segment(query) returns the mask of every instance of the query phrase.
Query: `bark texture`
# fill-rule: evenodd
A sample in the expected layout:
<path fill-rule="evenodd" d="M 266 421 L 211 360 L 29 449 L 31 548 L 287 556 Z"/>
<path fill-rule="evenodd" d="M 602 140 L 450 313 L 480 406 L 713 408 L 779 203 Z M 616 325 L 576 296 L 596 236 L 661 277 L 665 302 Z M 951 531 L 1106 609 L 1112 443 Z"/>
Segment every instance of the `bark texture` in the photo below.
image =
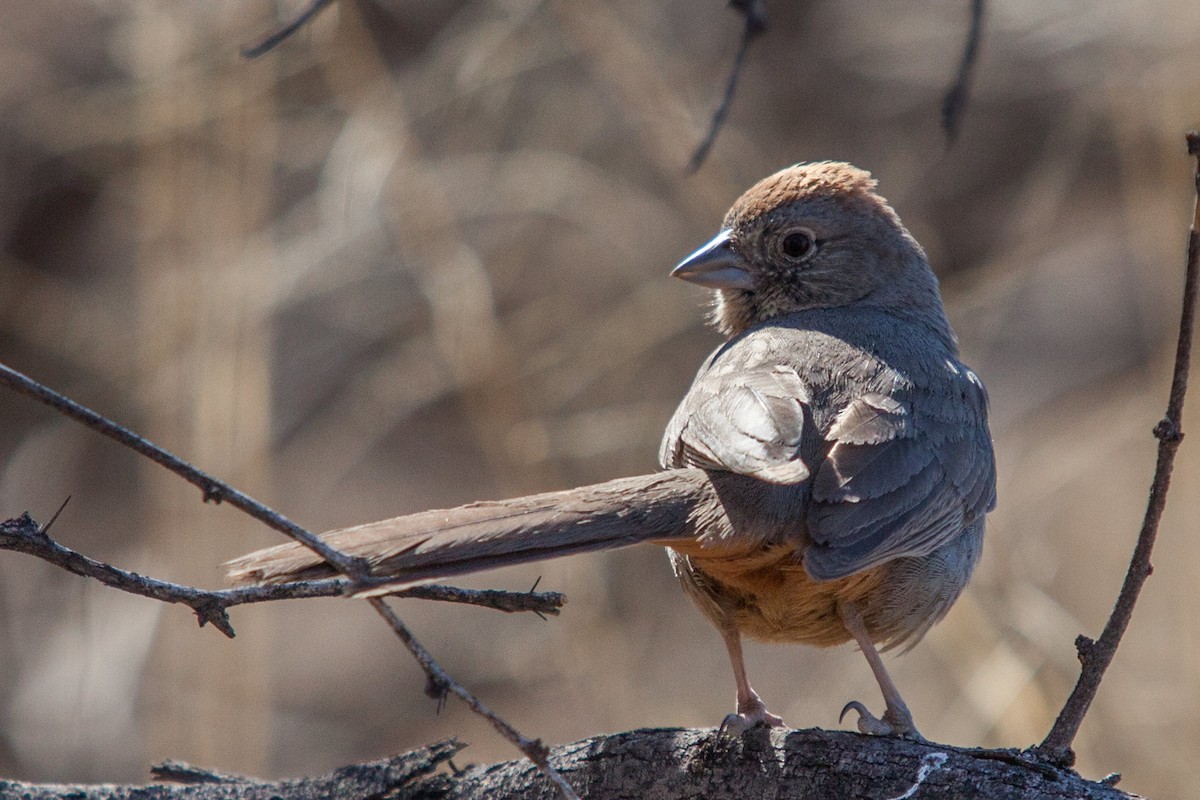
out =
<path fill-rule="evenodd" d="M 1085 780 L 1072 771 L 1029 759 L 1016 751 L 974 750 L 820 730 L 755 730 L 740 739 L 719 738 L 713 729 L 649 729 L 596 737 L 552 748 L 551 762 L 584 799 L 594 800 L 671 800 L 700 797 L 710 800 L 837 798 L 841 800 L 945 800 L 977 797 L 992 800 L 1128 800 L 1135 797 L 1108 784 Z M 346 767 L 317 778 L 270 782 L 230 776 L 176 764 L 160 767 L 156 774 L 188 783 L 124 786 L 39 785 L 0 781 L 0 800 L 307 800 L 311 798 L 417 800 L 558 800 L 557 790 L 527 759 L 468 768 L 456 774 L 438 769 L 465 746 L 450 739 L 391 759 Z"/>

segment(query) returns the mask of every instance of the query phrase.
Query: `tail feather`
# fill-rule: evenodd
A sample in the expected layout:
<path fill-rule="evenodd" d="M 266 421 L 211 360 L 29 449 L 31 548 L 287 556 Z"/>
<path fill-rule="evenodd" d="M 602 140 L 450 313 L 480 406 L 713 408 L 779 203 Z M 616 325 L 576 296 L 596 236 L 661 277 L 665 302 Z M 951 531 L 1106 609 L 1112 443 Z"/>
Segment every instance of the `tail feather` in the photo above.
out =
<path fill-rule="evenodd" d="M 577 553 L 616 548 L 643 542 L 663 542 L 696 536 L 693 509 L 712 492 L 705 472 L 694 468 L 625 478 L 569 490 L 423 512 L 325 533 L 321 538 L 343 553 L 367 559 L 375 575 L 395 577 L 397 584 L 410 584 Z M 226 563 L 229 579 L 236 583 L 275 583 L 329 576 L 335 573 L 319 556 L 300 544 L 290 543 L 250 553 Z"/>

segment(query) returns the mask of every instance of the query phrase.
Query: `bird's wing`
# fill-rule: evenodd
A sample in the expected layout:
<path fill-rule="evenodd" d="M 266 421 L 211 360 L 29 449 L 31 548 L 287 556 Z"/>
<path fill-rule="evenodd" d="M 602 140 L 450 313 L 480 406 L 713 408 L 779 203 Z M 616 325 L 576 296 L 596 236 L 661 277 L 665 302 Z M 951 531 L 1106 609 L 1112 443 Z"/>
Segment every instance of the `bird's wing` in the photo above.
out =
<path fill-rule="evenodd" d="M 660 456 L 663 467 L 696 467 L 740 473 L 774 484 L 797 484 L 808 478 L 812 472 L 800 457 L 801 443 L 807 427 L 805 411 L 810 394 L 795 369 L 781 364 L 707 376 L 696 384 L 681 404 L 667 429 Z"/>
<path fill-rule="evenodd" d="M 832 447 L 814 475 L 806 525 L 812 542 L 804 554 L 805 569 L 816 579 L 840 578 L 897 557 L 926 555 L 956 536 L 995 505 L 995 464 L 986 424 L 986 395 L 977 377 L 963 366 L 949 365 L 950 381 L 934 390 L 911 389 L 897 396 L 864 393 L 848 404 L 836 418 L 826 436 Z"/>

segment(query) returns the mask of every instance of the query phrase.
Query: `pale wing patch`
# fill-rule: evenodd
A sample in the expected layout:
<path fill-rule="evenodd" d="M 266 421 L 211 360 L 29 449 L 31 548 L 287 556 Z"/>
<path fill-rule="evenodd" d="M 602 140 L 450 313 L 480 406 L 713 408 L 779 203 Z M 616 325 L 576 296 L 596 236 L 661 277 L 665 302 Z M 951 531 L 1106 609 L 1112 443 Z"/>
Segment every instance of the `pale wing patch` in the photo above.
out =
<path fill-rule="evenodd" d="M 874 444 L 906 436 L 910 429 L 909 413 L 904 405 L 894 398 L 876 393 L 868 393 L 850 403 L 837 417 L 826 438 L 833 441 L 849 444 Z"/>
<path fill-rule="evenodd" d="M 810 470 L 801 458 L 801 444 L 806 432 L 805 408 L 810 399 L 808 391 L 794 369 L 785 365 L 711 378 L 690 392 L 673 419 L 664 442 L 662 459 L 666 467 L 695 467 L 724 470 L 752 476 L 774 484 L 794 484 L 809 478 Z"/>
<path fill-rule="evenodd" d="M 949 541 L 989 510 L 995 500 L 995 464 L 986 426 L 986 398 L 976 378 L 957 371 L 953 405 L 949 393 L 942 396 L 944 403 L 955 406 L 955 414 L 936 413 L 946 410 L 933 403 L 919 418 L 898 398 L 864 394 L 839 413 L 826 438 L 832 443 L 827 457 L 816 472 L 808 515 L 808 531 L 813 543 L 804 555 L 805 568 L 819 580 L 843 577 L 898 557 L 926 555 Z"/>

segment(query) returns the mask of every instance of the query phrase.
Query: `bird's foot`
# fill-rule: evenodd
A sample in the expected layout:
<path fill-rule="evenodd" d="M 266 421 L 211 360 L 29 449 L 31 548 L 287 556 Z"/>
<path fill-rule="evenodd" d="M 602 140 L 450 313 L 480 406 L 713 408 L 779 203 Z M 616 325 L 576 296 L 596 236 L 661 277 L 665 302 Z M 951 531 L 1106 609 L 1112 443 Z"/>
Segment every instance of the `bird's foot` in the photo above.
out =
<path fill-rule="evenodd" d="M 739 704 L 739 709 L 737 713 L 731 713 L 724 718 L 718 730 L 718 734 L 723 736 L 738 737 L 753 727 L 760 726 L 772 728 L 786 726 L 782 718 L 767 711 L 762 701 L 746 704 Z"/>
<path fill-rule="evenodd" d="M 890 736 L 921 741 L 926 741 L 915 727 L 911 714 L 905 706 L 888 705 L 882 718 L 876 718 L 860 701 L 851 701 L 843 709 L 839 717 L 839 723 L 851 709 L 860 714 L 856 725 L 860 732 L 870 735 Z"/>

